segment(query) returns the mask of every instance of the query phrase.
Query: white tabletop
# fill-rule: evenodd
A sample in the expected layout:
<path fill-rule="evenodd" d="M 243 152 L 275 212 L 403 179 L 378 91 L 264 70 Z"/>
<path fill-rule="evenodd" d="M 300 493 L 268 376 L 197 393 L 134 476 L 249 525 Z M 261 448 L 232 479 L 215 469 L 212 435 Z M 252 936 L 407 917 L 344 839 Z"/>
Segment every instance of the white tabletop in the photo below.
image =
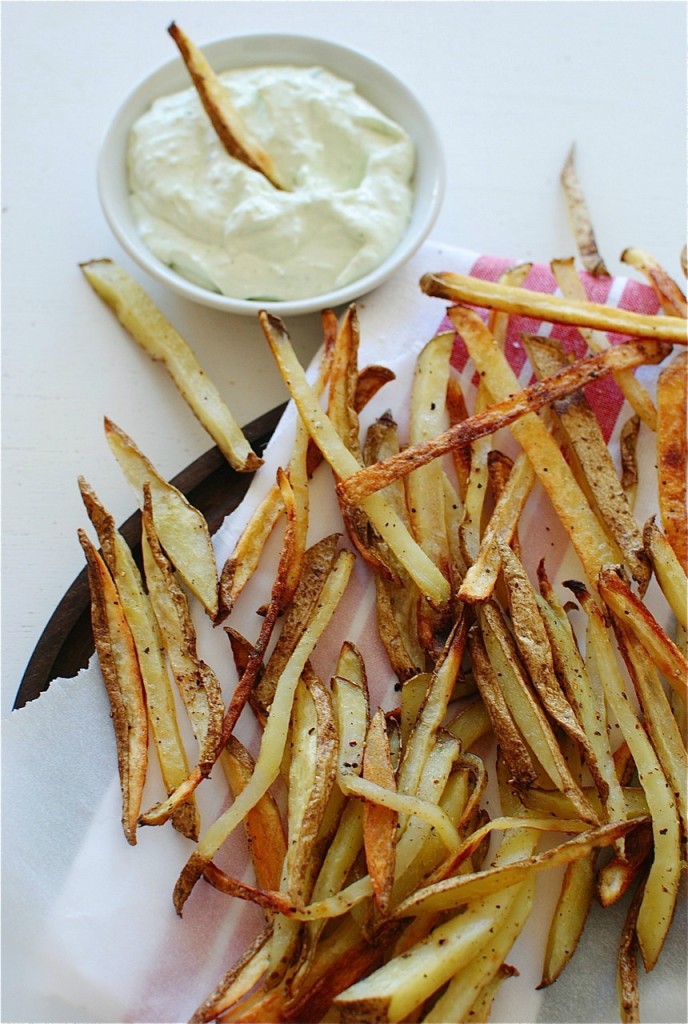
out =
<path fill-rule="evenodd" d="M 320 36 L 364 51 L 404 79 L 430 111 L 445 145 L 449 185 L 433 239 L 496 255 L 541 260 L 573 254 L 557 177 L 572 140 L 604 257 L 613 273 L 623 270 L 617 259 L 624 246 L 643 245 L 675 274 L 686 233 L 686 175 L 685 4 L 655 2 L 607 3 L 391 2 L 2 3 L 3 153 L 3 636 L 2 711 L 8 713 L 25 666 L 49 616 L 83 564 L 75 530 L 85 521 L 75 479 L 85 473 L 120 521 L 133 511 L 133 500 L 114 467 L 101 430 L 105 413 L 130 433 L 164 473 L 174 475 L 211 445 L 164 374 L 130 340 L 82 279 L 78 262 L 109 255 L 139 275 L 112 238 L 96 200 L 95 169 L 101 138 L 112 114 L 134 84 L 175 53 L 165 27 L 175 18 L 197 42 L 255 31 L 294 32 Z M 286 398 L 256 323 L 191 305 L 144 280 L 152 296 L 187 338 L 241 422 L 247 422 Z M 288 324 L 302 359 L 307 360 L 317 347 L 319 318 L 313 315 Z"/>

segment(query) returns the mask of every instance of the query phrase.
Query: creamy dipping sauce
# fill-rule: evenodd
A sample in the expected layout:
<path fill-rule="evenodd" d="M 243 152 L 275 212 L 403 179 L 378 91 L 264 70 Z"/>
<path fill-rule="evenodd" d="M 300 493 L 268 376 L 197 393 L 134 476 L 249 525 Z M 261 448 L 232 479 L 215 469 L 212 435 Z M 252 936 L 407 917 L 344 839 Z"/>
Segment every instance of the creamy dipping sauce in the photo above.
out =
<path fill-rule="evenodd" d="M 160 99 L 135 124 L 130 135 L 128 161 L 131 202 L 141 237 L 160 260 L 200 286 L 235 298 L 278 301 L 307 298 L 344 286 L 376 268 L 392 252 L 409 222 L 413 197 L 414 145 L 405 131 L 357 94 L 353 85 L 318 67 L 277 66 L 229 71 L 219 76 L 249 131 L 270 155 L 290 191 L 276 189 L 260 174 L 226 154 L 193 87 Z"/>

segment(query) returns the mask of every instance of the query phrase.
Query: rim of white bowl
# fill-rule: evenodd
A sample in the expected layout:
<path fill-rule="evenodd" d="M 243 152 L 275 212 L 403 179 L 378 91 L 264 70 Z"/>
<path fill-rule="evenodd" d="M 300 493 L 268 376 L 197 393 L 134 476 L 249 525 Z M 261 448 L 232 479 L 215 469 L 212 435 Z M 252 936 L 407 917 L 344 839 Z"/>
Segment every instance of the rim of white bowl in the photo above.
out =
<path fill-rule="evenodd" d="M 255 316 L 261 308 L 282 316 L 300 315 L 342 305 L 361 298 L 390 277 L 426 240 L 438 216 L 444 194 L 446 174 L 441 142 L 429 114 L 408 87 L 384 66 L 362 52 L 313 36 L 264 33 L 227 37 L 202 46 L 207 58 L 221 70 L 264 63 L 320 65 L 354 82 L 358 91 L 409 132 L 416 146 L 415 193 L 410 225 L 389 257 L 365 276 L 341 288 L 305 299 L 276 301 L 245 300 L 213 292 L 191 282 L 158 259 L 139 236 L 129 200 L 126 164 L 126 145 L 131 125 L 158 97 L 190 86 L 189 75 L 180 58 L 172 59 L 141 80 L 117 110 L 103 139 L 97 170 L 98 195 L 105 218 L 116 239 L 133 260 L 157 280 L 194 302 L 230 313 Z"/>

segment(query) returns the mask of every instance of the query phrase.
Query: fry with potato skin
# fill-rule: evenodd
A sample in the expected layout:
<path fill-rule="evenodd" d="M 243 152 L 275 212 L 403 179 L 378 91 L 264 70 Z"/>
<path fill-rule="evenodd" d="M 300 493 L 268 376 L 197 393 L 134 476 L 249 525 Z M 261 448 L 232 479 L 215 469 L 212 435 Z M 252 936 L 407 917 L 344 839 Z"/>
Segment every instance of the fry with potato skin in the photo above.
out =
<path fill-rule="evenodd" d="M 576 242 L 583 266 L 594 276 L 610 276 L 599 251 L 587 202 L 577 170 L 575 160 L 575 146 L 572 145 L 560 175 L 560 181 L 565 199 L 569 222 L 573 237 Z"/>
<path fill-rule="evenodd" d="M 354 471 L 337 485 L 338 492 L 352 503 L 360 503 L 366 497 L 422 465 L 465 445 L 476 438 L 513 424 L 526 414 L 536 412 L 545 406 L 620 368 L 660 362 L 670 350 L 663 342 L 629 342 L 581 360 L 544 381 L 540 381 L 522 390 L 518 384 L 512 388 L 510 397 L 497 402 L 485 410 L 457 423 L 433 440 L 408 448 L 379 464 Z M 454 313 L 457 319 L 473 317 L 482 328 L 482 321 L 466 310 Z"/>
<path fill-rule="evenodd" d="M 608 566 L 601 570 L 599 576 L 599 591 L 605 602 L 621 624 L 633 632 L 645 649 L 649 657 L 665 676 L 670 685 L 684 699 L 688 692 L 688 659 L 660 626 L 645 604 L 634 594 L 616 567 Z"/>
<path fill-rule="evenodd" d="M 631 247 L 626 249 L 621 253 L 620 260 L 642 272 L 648 280 L 659 299 L 665 313 L 685 318 L 688 316 L 688 307 L 685 296 L 677 284 L 655 258 L 648 252 L 638 247 Z"/>
<path fill-rule="evenodd" d="M 201 51 L 173 21 L 168 28 L 168 32 L 176 44 L 207 114 L 221 142 L 228 154 L 264 176 L 277 189 L 287 188 L 271 158 L 252 137 L 235 109 L 225 88 Z"/>
<path fill-rule="evenodd" d="M 192 592 L 201 602 L 212 619 L 216 619 L 218 612 L 218 585 L 216 561 L 207 524 L 203 516 L 175 486 L 166 481 L 128 435 L 106 417 L 104 424 L 106 439 L 126 478 L 133 489 L 140 507 L 144 505 L 144 486 L 148 484 L 154 504 L 155 531 L 166 554 Z"/>
<path fill-rule="evenodd" d="M 383 916 L 387 912 L 391 896 L 395 870 L 395 846 L 398 815 L 396 811 L 379 805 L 366 802 L 363 809 L 363 833 L 367 867 L 373 884 L 373 896 L 378 910 Z M 392 765 L 383 711 L 379 708 L 371 721 L 367 735 L 362 767 L 362 778 L 391 790 L 396 789 L 396 782 Z"/>
<path fill-rule="evenodd" d="M 208 378 L 190 347 L 157 307 L 143 289 L 126 271 L 111 260 L 94 260 L 81 265 L 83 273 L 94 290 L 113 310 L 118 319 L 139 345 L 156 361 L 162 362 L 172 378 L 179 392 L 232 467 L 238 472 L 254 472 L 263 461 L 256 455 L 216 387 Z"/>
<path fill-rule="evenodd" d="M 583 327 L 685 345 L 688 340 L 686 325 L 675 317 L 645 315 L 595 303 L 567 300 L 555 296 L 449 272 L 425 274 L 420 281 L 421 288 L 427 295 L 515 314 L 531 316 L 540 320 Z"/>
<path fill-rule="evenodd" d="M 142 578 L 129 546 L 116 528 L 114 518 L 105 508 L 84 478 L 79 477 L 79 486 L 82 499 L 100 541 L 102 554 L 116 587 L 124 614 L 132 633 L 144 688 L 150 733 L 154 742 L 164 785 L 169 795 L 189 774 L 188 761 L 179 730 L 170 680 L 164 658 L 164 647 L 159 626 L 149 595 L 145 592 Z M 191 799 L 179 807 L 172 818 L 174 827 L 182 834 L 193 840 L 198 838 L 200 819 L 195 802 Z"/>
<path fill-rule="evenodd" d="M 103 677 L 110 702 L 115 733 L 122 799 L 122 826 L 128 843 L 135 846 L 137 824 L 147 769 L 148 724 L 144 689 L 133 638 L 127 622 L 112 578 L 103 559 L 83 530 L 78 530 L 78 537 L 87 561 L 91 606 L 91 617 L 95 644 Z"/>

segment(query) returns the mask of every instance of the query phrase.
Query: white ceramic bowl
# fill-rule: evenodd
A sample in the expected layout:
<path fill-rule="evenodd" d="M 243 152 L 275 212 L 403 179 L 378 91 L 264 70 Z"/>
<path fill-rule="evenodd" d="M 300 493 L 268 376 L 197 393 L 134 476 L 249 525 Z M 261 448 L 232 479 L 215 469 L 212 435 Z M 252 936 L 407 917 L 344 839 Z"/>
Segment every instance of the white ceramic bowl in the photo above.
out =
<path fill-rule="evenodd" d="M 445 176 L 443 155 L 437 134 L 426 112 L 408 88 L 388 71 L 364 55 L 336 44 L 315 38 L 287 35 L 251 35 L 220 40 L 202 47 L 212 66 L 219 72 L 232 68 L 271 64 L 320 65 L 353 82 L 360 93 L 405 129 L 416 144 L 416 161 L 412 217 L 403 236 L 390 256 L 372 272 L 342 288 L 319 295 L 294 301 L 260 302 L 227 297 L 193 284 L 161 262 L 148 248 L 139 236 L 130 204 L 126 162 L 127 143 L 131 126 L 156 98 L 190 87 L 189 75 L 180 58 L 171 61 L 145 79 L 130 95 L 116 113 L 104 139 L 98 166 L 98 190 L 104 214 L 114 234 L 127 253 L 149 274 L 189 299 L 214 308 L 237 314 L 255 315 L 260 308 L 268 308 L 279 315 L 291 316 L 337 306 L 353 301 L 377 287 L 415 252 L 428 235 L 438 214 L 444 191 Z"/>

